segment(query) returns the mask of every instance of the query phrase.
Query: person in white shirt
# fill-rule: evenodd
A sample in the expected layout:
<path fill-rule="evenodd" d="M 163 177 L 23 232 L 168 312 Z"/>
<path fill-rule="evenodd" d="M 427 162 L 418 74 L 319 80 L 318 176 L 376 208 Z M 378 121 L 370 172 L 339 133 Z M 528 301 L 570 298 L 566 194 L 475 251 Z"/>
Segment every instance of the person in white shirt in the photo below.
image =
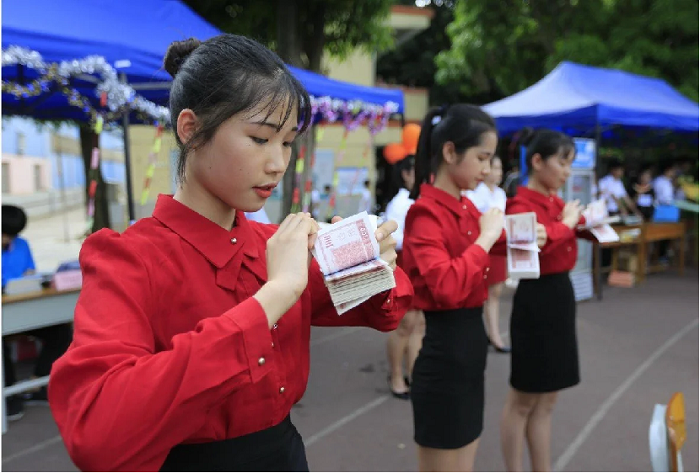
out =
<path fill-rule="evenodd" d="M 615 160 L 609 166 L 608 175 L 601 179 L 598 184 L 598 189 L 602 198 L 606 198 L 608 213 L 611 215 L 619 215 L 626 216 L 633 213 L 640 217 L 642 216 L 635 204 L 629 196 L 622 181 L 624 170 L 623 164 L 619 161 Z"/>
<path fill-rule="evenodd" d="M 391 373 L 388 380 L 393 397 L 406 400 L 410 398 L 409 390 L 410 382 L 403 372 L 403 362 L 405 357 L 408 373 L 412 373 L 414 363 L 420 350 L 425 332 L 425 321 L 423 312 L 417 309 L 409 309 L 396 330 L 390 333 L 387 342 L 387 353 Z M 393 234 L 396 241 L 397 263 L 399 267 L 403 266 L 402 250 L 404 237 L 405 219 L 407 213 L 414 200 L 409 198 L 410 190 L 415 184 L 414 157 L 410 155 L 394 165 L 394 178 L 401 188 L 397 194 L 387 205 L 385 216 L 387 220 L 393 220 L 397 222 L 398 228 Z"/>
<path fill-rule="evenodd" d="M 668 162 L 661 167 L 662 173 L 653 180 L 653 187 L 657 205 L 672 205 L 674 198 L 673 176 L 674 177 L 676 168 L 672 163 Z"/>
<path fill-rule="evenodd" d="M 361 197 L 358 208 L 358 213 L 364 211 L 365 211 L 369 214 L 373 214 L 373 210 L 372 195 L 370 189 L 370 180 L 366 180 L 364 183 L 364 187 L 362 191 Z"/>
<path fill-rule="evenodd" d="M 500 308 L 500 298 L 507 275 L 507 264 L 506 257 L 490 255 L 490 269 L 487 275 L 487 282 L 489 287 L 488 298 L 484 306 L 484 313 L 486 320 L 487 334 L 491 345 L 500 353 L 508 353 L 512 350 L 504 344 L 499 330 Z M 472 201 L 479 211 L 483 213 L 491 208 L 496 207 L 505 213 L 506 203 L 506 192 L 498 186 L 502 182 L 503 173 L 502 162 L 499 156 L 494 156 L 491 161 L 491 170 L 483 182 L 478 185 L 476 189 L 466 192 L 466 196 Z"/>

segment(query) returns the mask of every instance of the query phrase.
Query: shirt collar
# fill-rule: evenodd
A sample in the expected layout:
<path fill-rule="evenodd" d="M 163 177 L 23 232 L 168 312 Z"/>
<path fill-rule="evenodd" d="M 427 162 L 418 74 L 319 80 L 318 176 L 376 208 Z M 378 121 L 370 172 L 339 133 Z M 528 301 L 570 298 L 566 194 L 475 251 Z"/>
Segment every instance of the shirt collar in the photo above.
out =
<path fill-rule="evenodd" d="M 468 210 L 475 207 L 469 199 L 463 196 L 458 200 L 453 196 L 446 192 L 430 184 L 422 184 L 420 188 L 420 196 L 426 198 L 433 200 L 454 213 L 458 216 L 462 216 Z"/>
<path fill-rule="evenodd" d="M 551 204 L 559 199 L 556 193 L 551 193 L 547 196 L 531 189 L 525 186 L 519 186 L 517 190 L 517 194 L 528 200 L 539 204 L 546 207 L 550 206 Z"/>
<path fill-rule="evenodd" d="M 258 253 L 253 234 L 243 211 L 236 211 L 235 225 L 229 232 L 220 226 L 181 203 L 173 199 L 173 195 L 159 195 L 152 216 L 189 243 L 217 268 L 223 268 L 240 249 L 248 256 L 257 257 Z"/>

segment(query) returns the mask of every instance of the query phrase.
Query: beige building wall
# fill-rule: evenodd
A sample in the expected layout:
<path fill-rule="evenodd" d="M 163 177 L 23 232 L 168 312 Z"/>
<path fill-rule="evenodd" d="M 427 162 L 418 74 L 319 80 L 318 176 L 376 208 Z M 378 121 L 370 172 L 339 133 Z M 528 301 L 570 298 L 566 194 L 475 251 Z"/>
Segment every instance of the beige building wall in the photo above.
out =
<path fill-rule="evenodd" d="M 23 155 L 2 154 L 2 193 L 17 195 L 26 195 L 51 189 L 51 163 L 47 160 L 42 158 Z"/>

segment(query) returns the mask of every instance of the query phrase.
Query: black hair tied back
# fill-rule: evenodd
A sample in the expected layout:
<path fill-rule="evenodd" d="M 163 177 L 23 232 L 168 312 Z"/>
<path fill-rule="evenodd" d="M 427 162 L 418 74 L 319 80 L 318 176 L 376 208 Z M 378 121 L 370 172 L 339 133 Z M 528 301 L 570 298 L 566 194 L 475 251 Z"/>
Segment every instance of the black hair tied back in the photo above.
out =
<path fill-rule="evenodd" d="M 532 160 L 534 155 L 538 154 L 545 160 L 557 155 L 568 156 L 573 151 L 575 151 L 575 145 L 571 137 L 563 133 L 549 129 L 540 129 L 534 130 L 528 127 L 520 131 L 517 141 L 519 146 L 524 146 L 526 149 L 526 162 L 528 170 L 528 174 L 532 174 Z"/>
<path fill-rule="evenodd" d="M 421 184 L 430 182 L 431 175 L 437 172 L 443 160 L 443 148 L 446 142 L 452 142 L 457 153 L 461 155 L 469 148 L 479 145 L 484 134 L 489 131 L 496 132 L 496 127 L 494 121 L 487 113 L 477 106 L 466 104 L 457 104 L 450 106 L 433 107 L 426 116 L 422 124 L 417 150 L 415 164 L 415 184 L 410 196 L 413 200 L 419 196 Z"/>
<path fill-rule="evenodd" d="M 190 38 L 186 40 L 173 42 L 169 47 L 164 58 L 164 69 L 174 78 L 179 71 L 183 63 L 191 54 L 191 53 L 201 45 L 201 41 L 194 38 Z"/>

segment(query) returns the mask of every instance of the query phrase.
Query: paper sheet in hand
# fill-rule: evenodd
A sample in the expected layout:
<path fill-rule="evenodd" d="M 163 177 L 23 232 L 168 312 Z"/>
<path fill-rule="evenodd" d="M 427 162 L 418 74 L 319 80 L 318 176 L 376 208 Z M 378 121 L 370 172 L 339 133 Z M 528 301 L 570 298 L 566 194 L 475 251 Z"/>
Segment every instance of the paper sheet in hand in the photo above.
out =
<path fill-rule="evenodd" d="M 363 212 L 330 225 L 323 225 L 319 231 L 312 253 L 319 264 L 334 305 L 340 315 L 367 300 L 374 295 L 395 287 L 394 275 L 388 264 L 379 258 L 379 244 L 376 239 L 377 217 Z"/>
<path fill-rule="evenodd" d="M 540 277 L 539 256 L 539 249 L 537 245 L 536 228 L 536 215 L 533 211 L 529 213 L 506 215 L 507 252 L 507 268 L 510 279 L 536 279 Z"/>
<path fill-rule="evenodd" d="M 605 224 L 590 228 L 590 231 L 600 243 L 605 243 L 616 242 L 620 240 L 619 236 L 615 230 L 608 224 Z"/>
<path fill-rule="evenodd" d="M 588 229 L 599 226 L 618 222 L 621 218 L 618 216 L 609 216 L 605 199 L 599 199 L 588 204 L 588 205 L 582 214 L 586 219 L 586 223 L 577 227 L 579 229 Z"/>

